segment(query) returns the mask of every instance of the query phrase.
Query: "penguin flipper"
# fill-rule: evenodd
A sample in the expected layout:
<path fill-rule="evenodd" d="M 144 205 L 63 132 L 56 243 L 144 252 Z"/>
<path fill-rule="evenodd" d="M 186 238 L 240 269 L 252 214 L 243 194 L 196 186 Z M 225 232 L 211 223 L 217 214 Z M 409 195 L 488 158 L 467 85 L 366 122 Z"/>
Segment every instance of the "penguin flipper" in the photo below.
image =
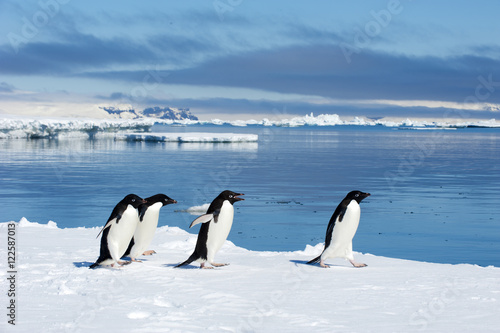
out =
<path fill-rule="evenodd" d="M 190 228 L 197 224 L 202 223 L 210 222 L 213 218 L 214 220 L 214 214 L 205 214 L 200 216 L 193 221 L 189 227 Z"/>
<path fill-rule="evenodd" d="M 142 222 L 145 214 L 148 209 L 148 206 L 145 204 L 141 204 L 138 209 L 139 215 L 139 221 Z"/>
<path fill-rule="evenodd" d="M 339 214 L 338 219 L 339 222 L 342 222 L 344 216 L 347 209 L 347 205 L 342 205 L 342 207 Z"/>
<path fill-rule="evenodd" d="M 95 237 L 98 238 L 101 233 L 107 228 L 111 226 L 112 223 L 116 221 L 117 224 L 118 222 L 121 217 L 121 215 L 117 216 L 116 218 L 110 219 L 108 221 L 105 225 L 100 231 L 98 235 Z"/>

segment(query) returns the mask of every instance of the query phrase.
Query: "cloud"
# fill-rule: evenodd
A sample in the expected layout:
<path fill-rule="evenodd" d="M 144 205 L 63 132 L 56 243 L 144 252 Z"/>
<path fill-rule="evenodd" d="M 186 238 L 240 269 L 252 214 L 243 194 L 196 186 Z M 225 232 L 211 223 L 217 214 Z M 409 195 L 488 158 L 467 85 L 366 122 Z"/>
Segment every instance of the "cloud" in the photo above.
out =
<path fill-rule="evenodd" d="M 14 91 L 15 87 L 5 82 L 0 82 L 0 93 L 12 93 Z"/>
<path fill-rule="evenodd" d="M 238 87 L 264 90 L 282 93 L 307 95 L 356 100 L 364 99 L 411 100 L 431 100 L 461 102 L 476 94 L 477 87 L 486 81 L 490 82 L 489 86 L 480 88 L 480 95 L 487 98 L 480 100 L 491 103 L 500 103 L 500 60 L 484 56 L 470 55 L 462 55 L 444 58 L 427 56 L 423 57 L 415 57 L 364 50 L 355 56 L 349 65 L 337 45 L 301 45 L 277 49 L 262 50 L 227 56 L 207 61 L 191 68 L 169 71 L 168 83 L 204 86 Z M 112 78 L 123 80 L 141 80 L 145 74 L 134 71 L 116 71 L 114 72 L 96 72 L 85 74 L 93 77 Z"/>
<path fill-rule="evenodd" d="M 171 72 L 170 79 L 177 83 L 255 88 L 285 93 L 294 93 L 308 95 L 317 95 L 334 98 L 363 99 L 418 99 L 462 101 L 474 92 L 478 84 L 478 75 L 487 76 L 491 74 L 496 81 L 500 81 L 500 61 L 491 58 L 465 55 L 449 58 L 427 57 L 411 57 L 364 50 L 348 65 L 338 47 L 329 45 L 314 45 L 312 46 L 298 46 L 282 49 L 261 51 L 214 60 L 193 68 Z M 490 94 L 491 101 L 500 102 L 500 94 Z"/>
<path fill-rule="evenodd" d="M 397 117 L 420 118 L 424 117 L 431 118 L 481 118 L 488 119 L 498 117 L 498 110 L 469 110 L 461 108 L 456 108 L 450 103 L 429 103 L 429 107 L 423 103 L 409 101 L 397 103 L 390 101 L 366 101 L 362 103 L 346 101 L 336 101 L 329 103 L 312 103 L 308 101 L 296 100 L 282 100 L 231 98 L 162 98 L 147 96 L 138 103 L 133 96 L 119 92 L 115 92 L 107 96 L 97 95 L 96 98 L 112 105 L 133 105 L 137 108 L 145 108 L 155 106 L 164 106 L 182 108 L 190 108 L 193 113 L 198 116 L 217 114 L 223 114 L 237 118 L 239 114 L 255 115 L 256 118 L 263 117 L 272 117 L 279 119 L 287 115 L 301 115 L 313 113 L 317 115 L 322 114 L 337 114 L 344 117 L 364 116 L 370 118 Z"/>
<path fill-rule="evenodd" d="M 167 84 L 246 88 L 288 94 L 308 95 L 334 99 L 365 100 L 430 100 L 460 102 L 476 94 L 478 85 L 484 84 L 480 91 L 488 103 L 500 103 L 500 52 L 497 46 L 481 45 L 466 54 L 450 56 L 413 56 L 362 48 L 351 55 L 351 63 L 347 62 L 340 45 L 352 36 L 286 19 L 279 22 L 276 27 L 260 26 L 235 12 L 221 21 L 211 7 L 182 13 L 104 14 L 94 17 L 74 12 L 56 17 L 57 21 L 44 27 L 50 38 L 43 40 L 37 38 L 22 45 L 17 55 L 8 44 L 0 45 L 0 74 L 19 75 L 42 75 L 66 78 L 83 77 L 142 83 L 149 67 L 162 68 L 157 74 L 169 78 L 161 82 Z M 95 30 L 114 27 L 102 34 L 92 33 L 91 28 L 81 28 L 85 22 L 90 22 L 89 26 L 96 26 Z M 257 40 L 261 33 L 267 27 L 269 40 Z M 395 44 L 398 39 L 382 41 Z M 487 88 L 483 82 L 491 81 Z"/>

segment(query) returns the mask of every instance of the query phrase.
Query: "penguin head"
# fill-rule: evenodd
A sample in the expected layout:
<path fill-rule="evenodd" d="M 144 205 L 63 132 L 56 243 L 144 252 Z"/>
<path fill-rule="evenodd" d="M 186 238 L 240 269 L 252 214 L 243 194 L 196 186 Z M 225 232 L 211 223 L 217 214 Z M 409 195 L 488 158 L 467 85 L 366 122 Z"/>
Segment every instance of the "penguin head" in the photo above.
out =
<path fill-rule="evenodd" d="M 147 207 L 148 206 L 150 206 L 156 203 L 161 202 L 163 206 L 170 204 L 174 204 L 178 202 L 164 194 L 157 194 L 155 195 L 154 195 L 145 199 Z"/>
<path fill-rule="evenodd" d="M 130 194 L 126 196 L 125 197 L 121 202 L 125 204 L 126 205 L 131 205 L 135 208 L 137 208 L 142 204 L 146 202 L 145 200 L 134 194 Z"/>
<path fill-rule="evenodd" d="M 365 198 L 371 195 L 369 194 L 371 193 L 366 193 L 359 191 L 355 190 L 357 191 L 353 191 L 349 192 L 346 198 L 353 200 L 355 200 L 359 203 L 358 204 Z"/>
<path fill-rule="evenodd" d="M 233 204 L 238 201 L 244 200 L 245 199 L 238 197 L 243 195 L 245 194 L 240 193 L 236 193 L 232 191 L 226 190 L 222 192 L 221 192 L 219 196 L 220 199 L 227 200 L 232 204 Z"/>

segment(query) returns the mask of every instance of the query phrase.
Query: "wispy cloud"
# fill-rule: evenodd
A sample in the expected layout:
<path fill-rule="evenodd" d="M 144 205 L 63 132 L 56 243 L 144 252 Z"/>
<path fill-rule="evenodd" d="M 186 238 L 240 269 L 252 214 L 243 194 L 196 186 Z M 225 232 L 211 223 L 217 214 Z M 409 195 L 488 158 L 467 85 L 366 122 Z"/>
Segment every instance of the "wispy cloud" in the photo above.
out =
<path fill-rule="evenodd" d="M 500 82 L 500 60 L 473 55 L 465 55 L 447 58 L 431 57 L 413 57 L 370 51 L 362 52 L 351 64 L 347 64 L 338 48 L 334 45 L 306 45 L 280 49 L 264 50 L 222 57 L 202 63 L 191 68 L 169 71 L 168 83 L 252 88 L 283 93 L 289 93 L 347 99 L 428 100 L 463 102 L 466 97 L 474 93 L 478 83 L 478 77 L 491 75 L 493 82 Z M 141 76 L 135 71 L 98 71 L 85 74 L 93 77 L 110 78 L 118 78 L 124 80 L 136 80 Z M 496 103 L 500 102 L 500 94 L 491 94 L 489 102 Z"/>

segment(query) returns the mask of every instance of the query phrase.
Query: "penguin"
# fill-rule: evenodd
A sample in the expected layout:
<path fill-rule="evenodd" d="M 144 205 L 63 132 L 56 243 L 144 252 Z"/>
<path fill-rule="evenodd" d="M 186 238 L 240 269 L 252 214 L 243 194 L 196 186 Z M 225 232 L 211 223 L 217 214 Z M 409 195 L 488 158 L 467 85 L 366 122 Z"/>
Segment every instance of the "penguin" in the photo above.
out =
<path fill-rule="evenodd" d="M 150 244 L 154 236 L 158 223 L 160 209 L 165 205 L 178 203 L 177 201 L 163 194 L 157 194 L 145 199 L 146 203 L 141 204 L 138 209 L 139 211 L 139 223 L 127 249 L 123 256 L 129 256 L 133 262 L 141 262 L 135 258 L 141 255 L 151 255 L 156 252 L 152 250 L 145 251 Z"/>
<path fill-rule="evenodd" d="M 100 249 L 100 255 L 96 262 L 89 267 L 94 268 L 100 265 L 111 265 L 113 268 L 115 264 L 122 265 L 126 263 L 120 260 L 127 248 L 133 236 L 139 221 L 139 214 L 138 207 L 147 201 L 134 194 L 129 194 L 115 206 L 107 222 L 98 234 L 96 238 L 102 233 Z"/>
<path fill-rule="evenodd" d="M 354 267 L 364 267 L 368 265 L 360 263 L 354 261 L 352 250 L 352 240 L 357 230 L 360 218 L 360 208 L 359 203 L 371 194 L 358 191 L 350 191 L 347 195 L 339 204 L 333 214 L 329 222 L 326 233 L 324 250 L 321 255 L 309 261 L 308 264 L 314 264 L 319 262 L 321 267 L 327 268 L 331 266 L 325 264 L 325 260 L 329 258 L 340 257 L 347 258 Z"/>
<path fill-rule="evenodd" d="M 214 262 L 214 257 L 228 237 L 232 225 L 234 214 L 234 209 L 233 204 L 244 199 L 239 197 L 245 194 L 225 190 L 218 195 L 212 202 L 205 214 L 198 217 L 191 223 L 190 228 L 197 224 L 202 223 L 198 236 L 194 252 L 187 260 L 175 266 L 177 268 L 188 264 L 196 260 L 201 263 L 200 268 L 208 268 L 219 267 L 227 265 Z M 205 266 L 206 261 L 214 267 L 209 267 Z"/>

